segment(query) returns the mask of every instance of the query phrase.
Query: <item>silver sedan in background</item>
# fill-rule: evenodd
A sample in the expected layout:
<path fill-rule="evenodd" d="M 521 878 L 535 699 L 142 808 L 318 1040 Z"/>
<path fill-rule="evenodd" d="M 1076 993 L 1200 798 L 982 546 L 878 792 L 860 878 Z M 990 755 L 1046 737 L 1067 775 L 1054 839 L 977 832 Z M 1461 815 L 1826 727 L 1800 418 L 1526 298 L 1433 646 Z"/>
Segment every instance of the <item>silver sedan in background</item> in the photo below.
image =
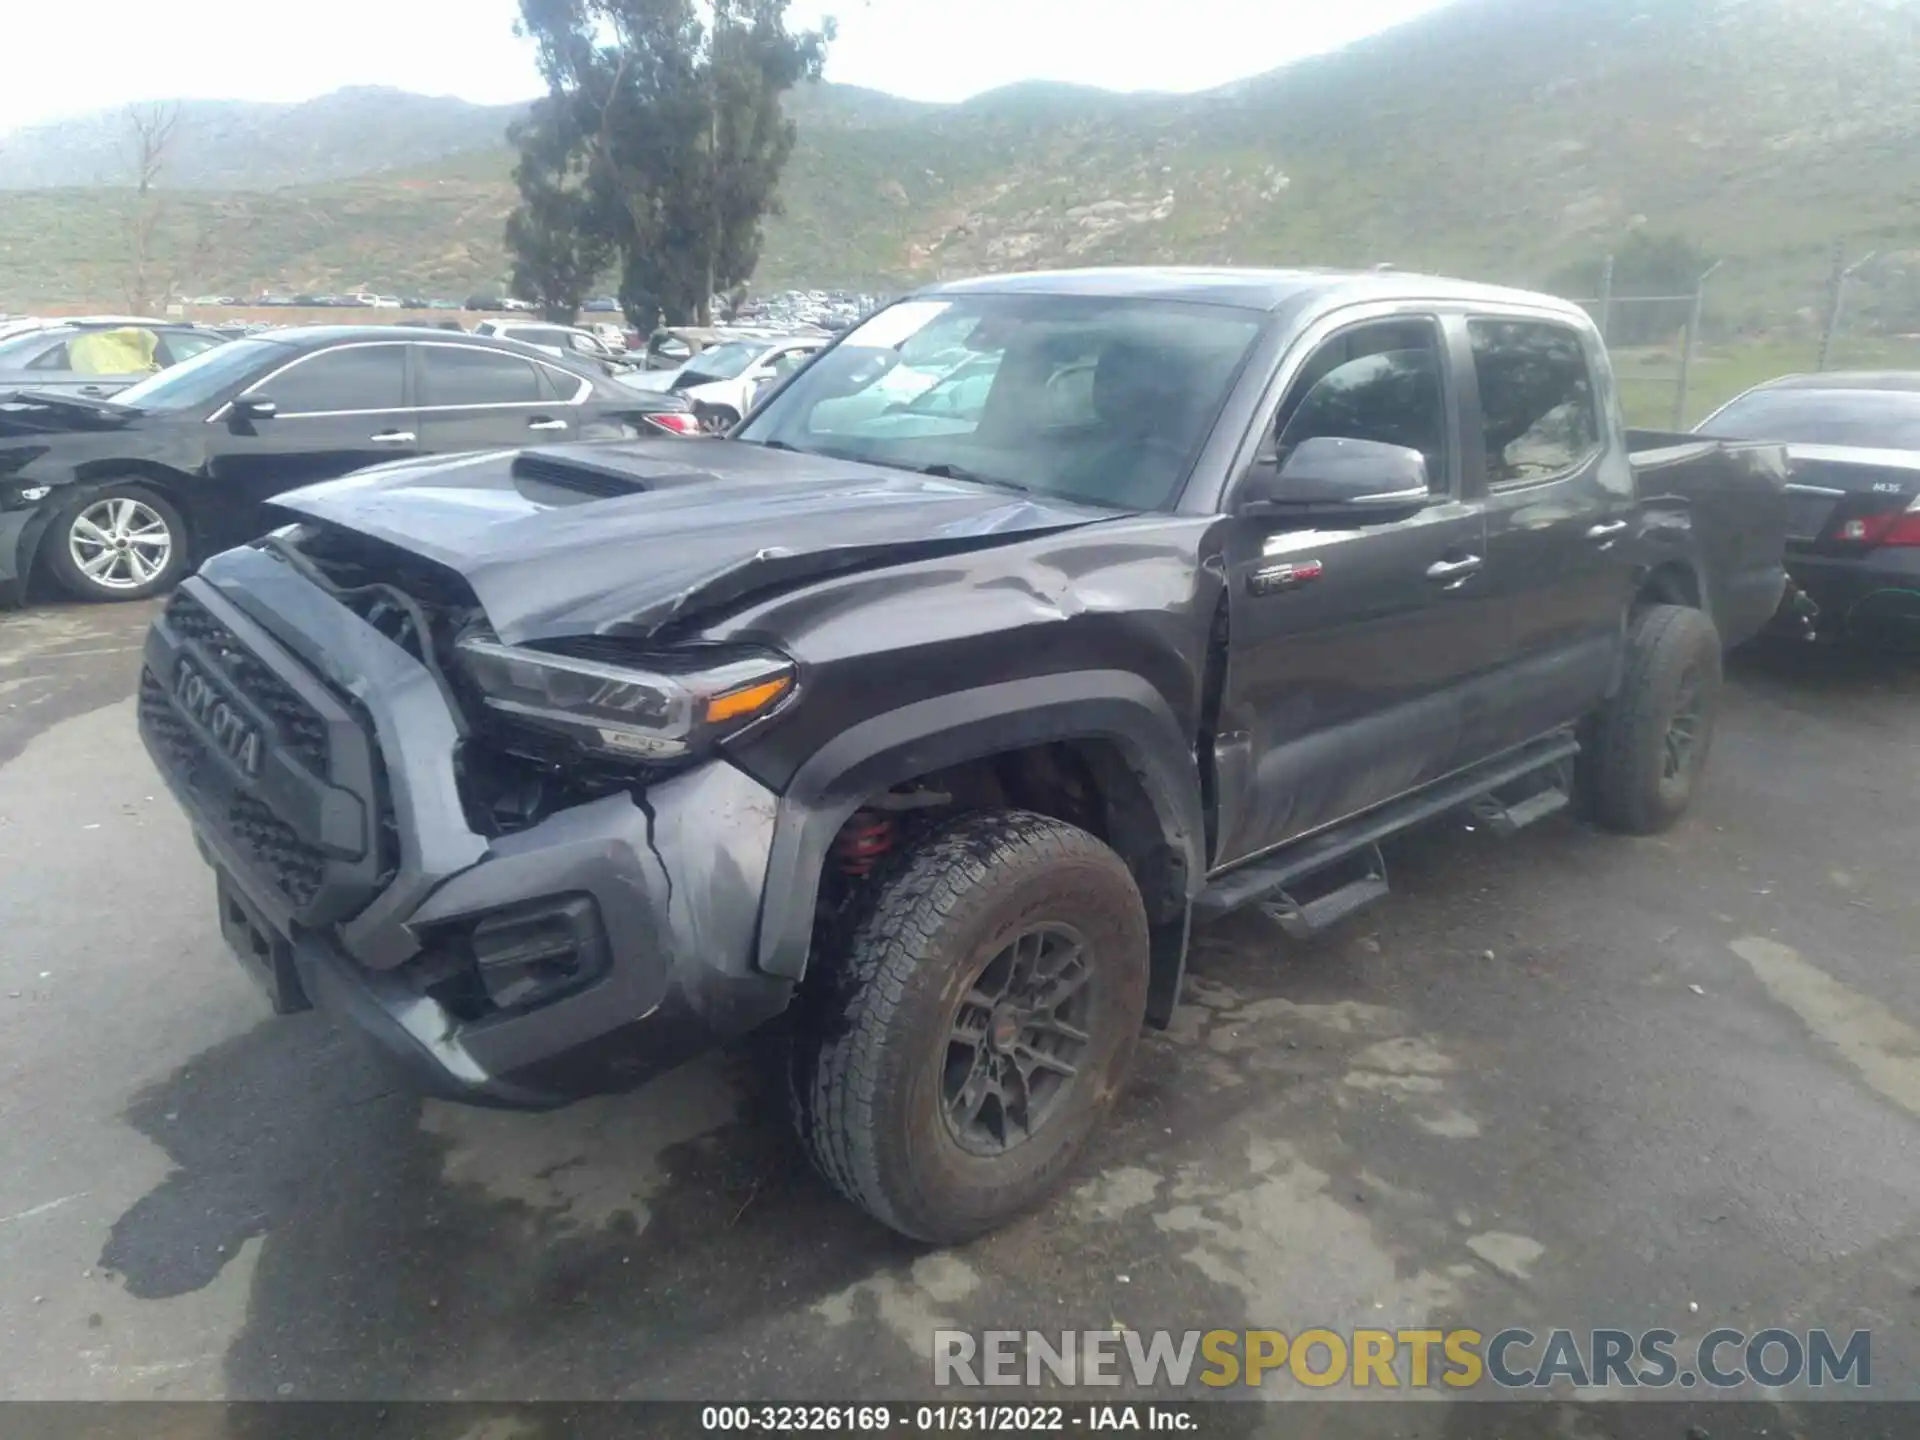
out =
<path fill-rule="evenodd" d="M 25 389 L 83 394 L 92 397 L 110 396 L 149 376 L 223 343 L 227 337 L 218 330 L 185 324 L 77 323 L 55 324 L 0 338 L 0 393 Z"/>

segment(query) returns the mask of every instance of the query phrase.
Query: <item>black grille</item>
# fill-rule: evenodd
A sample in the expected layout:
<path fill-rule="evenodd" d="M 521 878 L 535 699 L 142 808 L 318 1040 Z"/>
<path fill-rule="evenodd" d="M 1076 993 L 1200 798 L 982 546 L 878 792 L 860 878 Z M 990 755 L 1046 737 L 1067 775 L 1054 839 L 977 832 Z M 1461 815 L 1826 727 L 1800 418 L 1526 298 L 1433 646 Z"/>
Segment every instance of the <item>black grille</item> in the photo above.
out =
<path fill-rule="evenodd" d="M 178 592 L 167 605 L 167 621 L 177 633 L 199 644 L 217 660 L 222 674 L 240 693 L 268 716 L 278 734 L 279 747 L 312 774 L 327 777 L 330 751 L 327 726 L 299 695 L 250 653 L 228 627 L 190 595 Z"/>
<path fill-rule="evenodd" d="M 139 700 L 139 709 L 142 725 L 164 750 L 173 772 L 193 789 L 202 789 L 201 766 L 207 757 L 204 747 L 171 704 L 160 681 L 150 670 L 143 670 Z"/>
<path fill-rule="evenodd" d="M 305 843 L 290 826 L 278 819 L 262 802 L 230 788 L 201 739 L 174 709 L 160 680 L 150 671 L 143 671 L 138 703 L 144 729 L 155 740 L 174 775 L 216 813 L 225 813 L 226 831 L 252 860 L 258 872 L 280 889 L 297 910 L 313 903 L 325 879 L 325 857 L 318 849 Z"/>
<path fill-rule="evenodd" d="M 252 853 L 259 868 L 285 893 L 296 909 L 303 909 L 316 899 L 325 880 L 325 858 L 320 852 L 304 843 L 293 829 L 277 818 L 265 805 L 249 796 L 238 794 L 230 799 L 227 813 L 229 834 Z"/>

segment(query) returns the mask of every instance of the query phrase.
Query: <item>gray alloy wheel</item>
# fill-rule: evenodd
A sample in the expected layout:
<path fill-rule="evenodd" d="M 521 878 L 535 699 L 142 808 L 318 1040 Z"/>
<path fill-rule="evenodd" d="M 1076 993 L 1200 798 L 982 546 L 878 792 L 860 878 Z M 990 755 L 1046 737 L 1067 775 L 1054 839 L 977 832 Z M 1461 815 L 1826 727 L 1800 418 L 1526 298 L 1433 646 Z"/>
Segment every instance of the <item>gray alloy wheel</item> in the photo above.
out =
<path fill-rule="evenodd" d="M 112 481 L 75 497 L 53 516 L 39 552 L 49 573 L 67 593 L 82 600 L 111 601 L 137 600 L 168 590 L 191 566 L 192 536 L 176 504 L 152 487 L 133 480 Z"/>
<path fill-rule="evenodd" d="M 113 593 L 144 590 L 169 569 L 177 541 L 168 519 L 142 500 L 122 495 L 101 499 L 81 511 L 69 525 L 66 541 L 73 568 L 94 584 Z"/>

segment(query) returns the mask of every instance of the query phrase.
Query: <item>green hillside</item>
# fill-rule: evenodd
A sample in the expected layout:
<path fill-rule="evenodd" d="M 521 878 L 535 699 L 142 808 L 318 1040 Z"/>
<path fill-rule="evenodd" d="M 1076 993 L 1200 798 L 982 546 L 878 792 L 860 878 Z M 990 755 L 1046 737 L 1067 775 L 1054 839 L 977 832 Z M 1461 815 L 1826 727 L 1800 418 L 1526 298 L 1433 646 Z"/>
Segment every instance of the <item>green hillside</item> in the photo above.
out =
<path fill-rule="evenodd" d="M 757 283 L 886 288 L 978 270 L 1127 261 L 1392 264 L 1532 283 L 1599 255 L 1632 227 L 1683 234 L 1726 263 L 1712 294 L 1721 325 L 1772 325 L 1818 311 L 1833 244 L 1885 252 L 1858 292 L 1865 311 L 1891 325 L 1910 291 L 1920 330 L 1920 2 L 1905 0 L 1458 0 L 1446 9 L 1340 52 L 1197 97 L 1123 96 L 1051 85 L 1022 85 L 955 106 L 923 105 L 826 85 L 794 97 L 800 137 Z M 512 201 L 506 152 L 462 153 L 413 172 L 262 193 L 208 192 L 175 197 L 169 231 L 183 290 L 241 292 L 362 287 L 452 295 L 499 280 L 499 226 Z M 62 190 L 0 195 L 0 306 L 114 298 L 125 245 L 115 192 Z"/>

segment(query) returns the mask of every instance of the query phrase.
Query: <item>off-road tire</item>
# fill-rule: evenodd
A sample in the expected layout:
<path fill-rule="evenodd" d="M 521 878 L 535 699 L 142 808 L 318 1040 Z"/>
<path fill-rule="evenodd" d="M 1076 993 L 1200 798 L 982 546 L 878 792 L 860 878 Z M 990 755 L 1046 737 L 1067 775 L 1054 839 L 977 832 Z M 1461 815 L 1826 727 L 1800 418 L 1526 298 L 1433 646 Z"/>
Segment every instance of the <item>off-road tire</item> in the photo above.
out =
<path fill-rule="evenodd" d="M 117 481 L 91 487 L 62 506 L 53 517 L 40 548 L 48 571 L 63 590 L 77 599 L 110 602 L 142 599 L 172 588 L 191 567 L 191 538 L 187 525 L 175 505 L 149 487 L 134 481 Z M 131 502 L 144 515 L 153 517 L 167 528 L 170 538 L 164 565 L 144 582 L 119 585 L 104 584 L 85 573 L 73 552 L 74 529 L 84 517 L 116 501 Z"/>
<path fill-rule="evenodd" d="M 1627 659 L 1621 685 L 1589 726 L 1588 797 L 1594 817 L 1605 827 L 1628 834 L 1654 834 L 1671 827 L 1688 808 L 1699 785 L 1712 740 L 1722 681 L 1722 646 L 1716 627 L 1704 612 L 1680 605 L 1651 605 L 1636 612 L 1629 624 Z M 1669 765 L 1669 738 L 1682 698 L 1691 690 L 1695 717 L 1691 739 L 1678 766 Z"/>
<path fill-rule="evenodd" d="M 1138 889 L 1120 857 L 1094 837 L 1064 822 L 1023 811 L 968 813 L 927 837 L 885 879 L 793 1037 L 792 1099 L 798 1135 L 822 1175 L 845 1196 L 895 1231 L 929 1243 L 956 1243 L 986 1232 L 1034 1206 L 1058 1186 L 1125 1081 L 1143 1020 L 1149 968 L 1147 919 Z M 1091 978 L 1084 1059 L 1035 1134 L 999 1154 L 985 1157 L 962 1147 L 941 1110 L 951 1024 L 961 998 L 1011 938 L 1044 923 L 1069 926 L 1084 938 Z"/>

